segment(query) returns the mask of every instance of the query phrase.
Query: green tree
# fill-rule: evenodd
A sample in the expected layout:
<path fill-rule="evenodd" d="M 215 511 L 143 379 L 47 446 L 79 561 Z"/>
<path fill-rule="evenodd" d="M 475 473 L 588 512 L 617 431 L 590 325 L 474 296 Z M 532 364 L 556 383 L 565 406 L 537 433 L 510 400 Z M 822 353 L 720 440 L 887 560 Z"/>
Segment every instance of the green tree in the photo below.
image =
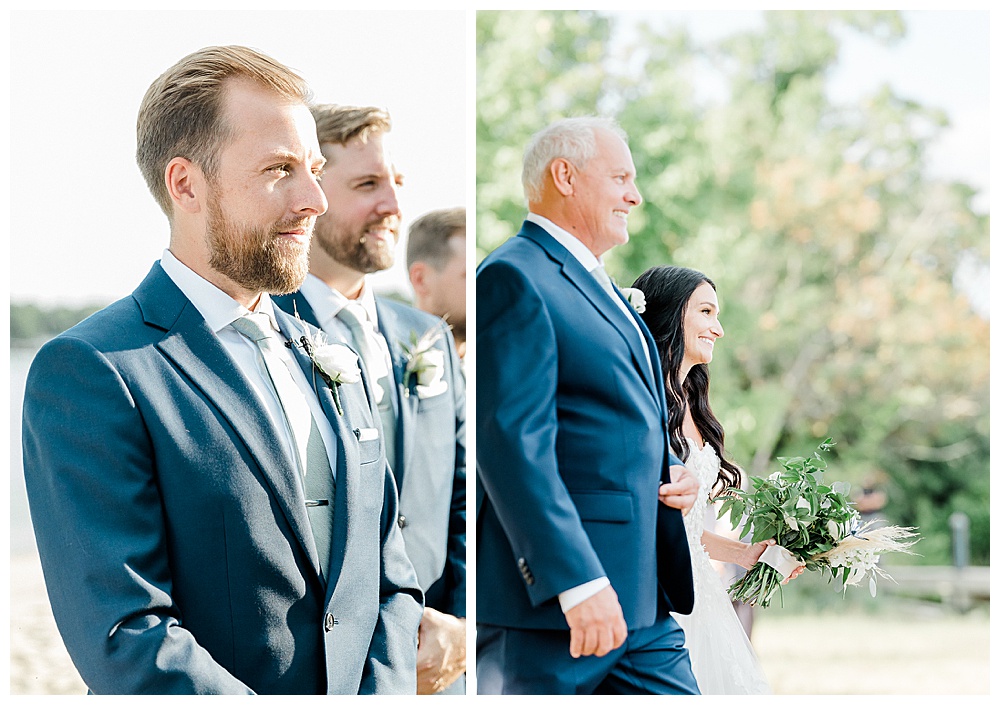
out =
<path fill-rule="evenodd" d="M 764 28 L 698 47 L 684 31 L 640 26 L 628 44 L 612 18 L 593 13 L 480 13 L 477 100 L 477 245 L 480 258 L 514 232 L 526 210 L 518 182 L 521 151 L 531 133 L 560 116 L 599 112 L 615 116 L 628 133 L 645 203 L 630 216 L 631 242 L 606 257 L 609 271 L 624 285 L 649 266 L 672 262 L 704 271 L 718 283 L 727 334 L 713 361 L 713 404 L 727 430 L 727 448 L 751 474 L 770 472 L 776 455 L 803 455 L 828 434 L 839 441 L 831 471 L 854 483 L 884 481 L 889 499 L 885 512 L 892 520 L 915 523 L 929 536 L 920 549 L 926 562 L 948 561 L 947 515 L 959 508 L 973 518 L 973 559 L 988 561 L 988 321 L 976 315 L 953 281 L 962 259 L 988 262 L 988 218 L 970 209 L 971 190 L 966 185 L 936 181 L 926 175 L 926 153 L 948 122 L 944 113 L 895 96 L 887 86 L 853 104 L 836 105 L 827 97 L 826 80 L 838 57 L 844 32 L 860 32 L 874 41 L 893 43 L 906 31 L 897 12 L 767 12 Z M 694 77 L 707 65 L 725 82 L 726 94 L 722 100 L 700 99 Z"/>

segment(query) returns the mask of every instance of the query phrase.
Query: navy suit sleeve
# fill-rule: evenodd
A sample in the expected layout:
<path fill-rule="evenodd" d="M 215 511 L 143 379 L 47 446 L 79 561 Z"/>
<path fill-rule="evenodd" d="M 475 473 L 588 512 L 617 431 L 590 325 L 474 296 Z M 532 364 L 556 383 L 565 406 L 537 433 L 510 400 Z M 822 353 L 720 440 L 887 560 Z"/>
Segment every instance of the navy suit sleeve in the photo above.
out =
<path fill-rule="evenodd" d="M 532 605 L 538 605 L 564 591 L 607 574 L 592 545 L 560 473 L 556 453 L 557 419 L 558 349 L 557 331 L 542 295 L 522 271 L 501 261 L 482 267 L 477 275 L 477 461 L 484 490 L 512 547 L 515 560 L 525 560 L 534 578 L 525 582 Z"/>
<path fill-rule="evenodd" d="M 95 693 L 149 693 L 246 694 L 252 691 L 217 663 L 186 628 L 173 598 L 166 535 L 149 431 L 124 380 L 107 358 L 85 341 L 64 336 L 48 343 L 38 353 L 27 378 L 23 416 L 24 469 L 30 508 L 47 587 L 57 625 L 75 665 L 88 687 Z"/>

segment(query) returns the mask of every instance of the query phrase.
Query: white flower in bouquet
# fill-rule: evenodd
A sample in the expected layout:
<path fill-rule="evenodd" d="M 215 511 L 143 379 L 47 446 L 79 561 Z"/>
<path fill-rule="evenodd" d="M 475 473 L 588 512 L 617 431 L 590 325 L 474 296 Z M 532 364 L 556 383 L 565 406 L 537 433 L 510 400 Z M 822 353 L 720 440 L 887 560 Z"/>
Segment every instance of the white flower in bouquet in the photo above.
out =
<path fill-rule="evenodd" d="M 840 574 L 844 589 L 848 585 L 858 585 L 865 576 L 869 576 L 869 591 L 875 597 L 877 577 L 892 578 L 877 565 L 881 554 L 887 552 L 913 553 L 909 549 L 918 539 L 915 531 L 908 527 L 889 526 L 871 529 L 873 522 L 869 522 L 845 536 L 832 550 L 813 556 L 813 562 L 828 565 L 833 575 Z"/>

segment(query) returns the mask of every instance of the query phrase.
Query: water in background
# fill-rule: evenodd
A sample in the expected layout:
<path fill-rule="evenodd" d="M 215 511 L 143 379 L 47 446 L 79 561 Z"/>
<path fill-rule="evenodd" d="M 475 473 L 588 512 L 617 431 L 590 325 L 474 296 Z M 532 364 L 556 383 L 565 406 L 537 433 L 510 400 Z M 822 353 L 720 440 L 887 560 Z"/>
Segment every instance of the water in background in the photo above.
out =
<path fill-rule="evenodd" d="M 26 379 L 29 367 L 38 347 L 21 347 L 11 346 L 10 351 L 10 409 L 11 428 L 10 451 L 10 555 L 36 553 L 36 546 L 27 503 L 21 451 L 21 415 Z"/>

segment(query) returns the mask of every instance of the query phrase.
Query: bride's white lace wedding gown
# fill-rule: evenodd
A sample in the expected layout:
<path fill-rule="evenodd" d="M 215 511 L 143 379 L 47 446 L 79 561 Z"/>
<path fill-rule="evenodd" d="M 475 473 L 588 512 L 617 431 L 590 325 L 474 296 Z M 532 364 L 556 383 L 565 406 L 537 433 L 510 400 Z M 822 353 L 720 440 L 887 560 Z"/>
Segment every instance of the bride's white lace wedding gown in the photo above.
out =
<path fill-rule="evenodd" d="M 674 614 L 675 618 L 685 631 L 687 647 L 690 653 L 694 675 L 703 694 L 768 694 L 770 690 L 765 676 L 722 582 L 701 542 L 707 515 L 714 519 L 714 510 L 708 503 L 708 494 L 718 475 L 720 461 L 713 448 L 707 444 L 701 448 L 689 439 L 690 455 L 685 465 L 697 478 L 701 485 L 694 508 L 683 518 L 691 554 L 695 601 L 691 615 Z"/>

